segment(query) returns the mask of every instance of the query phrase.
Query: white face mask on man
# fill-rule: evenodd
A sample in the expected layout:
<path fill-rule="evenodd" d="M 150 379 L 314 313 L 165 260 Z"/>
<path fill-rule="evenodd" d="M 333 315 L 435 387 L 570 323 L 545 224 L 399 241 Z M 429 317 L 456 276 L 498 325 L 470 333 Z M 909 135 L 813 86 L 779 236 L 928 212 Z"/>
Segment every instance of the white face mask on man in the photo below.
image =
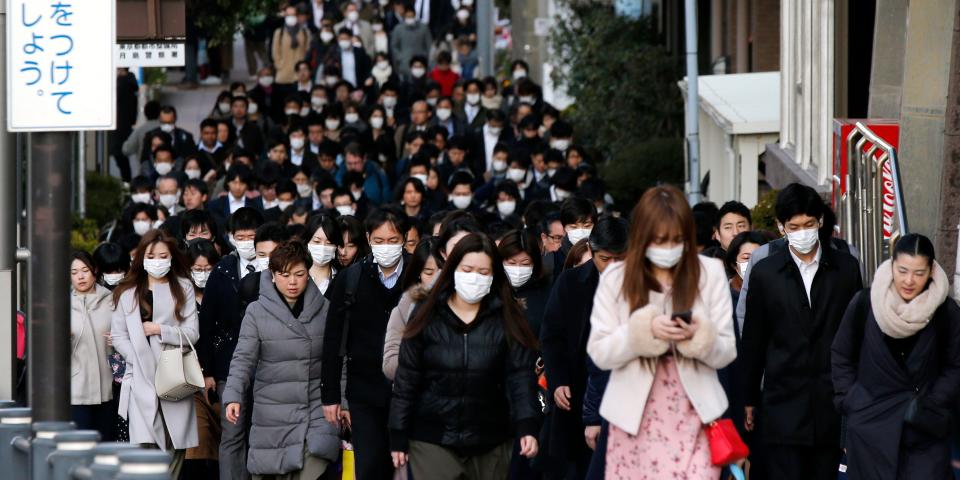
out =
<path fill-rule="evenodd" d="M 797 253 L 804 255 L 809 253 L 814 250 L 819 240 L 819 231 L 816 227 L 811 229 L 807 229 L 786 233 L 786 237 L 789 244 Z"/>
<path fill-rule="evenodd" d="M 371 250 L 375 260 L 381 267 L 389 268 L 395 266 L 399 261 L 402 255 L 403 244 L 385 244 L 383 245 L 371 245 Z"/>

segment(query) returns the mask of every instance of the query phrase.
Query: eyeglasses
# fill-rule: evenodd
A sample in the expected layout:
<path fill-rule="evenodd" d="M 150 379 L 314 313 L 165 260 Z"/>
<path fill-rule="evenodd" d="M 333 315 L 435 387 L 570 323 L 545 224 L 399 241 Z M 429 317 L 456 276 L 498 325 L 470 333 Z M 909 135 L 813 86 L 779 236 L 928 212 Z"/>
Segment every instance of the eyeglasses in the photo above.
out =
<path fill-rule="evenodd" d="M 548 239 L 553 242 L 558 243 L 562 242 L 564 235 L 547 235 Z"/>

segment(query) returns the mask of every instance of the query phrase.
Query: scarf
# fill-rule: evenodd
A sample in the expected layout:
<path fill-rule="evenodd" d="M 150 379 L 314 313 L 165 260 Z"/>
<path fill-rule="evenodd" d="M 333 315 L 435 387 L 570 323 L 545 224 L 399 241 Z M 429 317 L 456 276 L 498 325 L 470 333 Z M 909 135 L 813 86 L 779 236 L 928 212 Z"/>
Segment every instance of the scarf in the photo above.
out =
<path fill-rule="evenodd" d="M 291 43 L 290 45 L 293 50 L 299 48 L 299 41 L 298 36 L 300 32 L 301 28 L 299 24 L 293 27 L 285 27 L 287 32 L 291 35 Z"/>
<path fill-rule="evenodd" d="M 383 69 L 375 65 L 371 71 L 371 74 L 377 81 L 381 86 L 387 82 L 392 74 L 392 67 L 388 66 Z"/>
<path fill-rule="evenodd" d="M 929 323 L 935 311 L 946 299 L 949 287 L 948 279 L 944 271 L 938 263 L 934 261 L 931 279 L 928 288 L 909 302 L 905 302 L 900 296 L 893 283 L 893 271 L 892 260 L 888 259 L 878 268 L 870 290 L 872 310 L 879 327 L 884 334 L 897 339 L 907 338 L 919 332 Z"/>

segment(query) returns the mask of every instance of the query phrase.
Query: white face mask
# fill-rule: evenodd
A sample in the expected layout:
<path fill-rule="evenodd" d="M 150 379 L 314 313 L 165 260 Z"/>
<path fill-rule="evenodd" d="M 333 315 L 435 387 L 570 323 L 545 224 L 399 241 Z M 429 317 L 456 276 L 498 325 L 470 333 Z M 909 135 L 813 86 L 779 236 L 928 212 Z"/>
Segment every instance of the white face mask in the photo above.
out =
<path fill-rule="evenodd" d="M 742 262 L 737 262 L 738 268 L 738 272 L 739 276 L 743 279 L 745 279 L 746 271 L 749 264 L 749 261 L 746 261 Z"/>
<path fill-rule="evenodd" d="M 254 240 L 237 241 L 231 234 L 229 238 L 231 244 L 235 247 L 239 256 L 245 260 L 250 261 L 254 259 L 256 255 Z"/>
<path fill-rule="evenodd" d="M 487 125 L 489 126 L 486 127 L 488 132 L 491 136 L 499 137 L 502 131 L 502 127 L 496 127 Z"/>
<path fill-rule="evenodd" d="M 197 169 L 187 169 L 186 168 L 185 173 L 189 180 L 190 179 L 199 179 L 201 176 L 201 170 Z"/>
<path fill-rule="evenodd" d="M 571 244 L 575 245 L 581 240 L 585 239 L 589 237 L 593 229 L 581 228 L 578 229 L 572 229 L 567 231 L 567 236 L 571 243 Z"/>
<path fill-rule="evenodd" d="M 561 202 L 565 200 L 571 196 L 571 193 L 567 191 L 562 189 L 556 188 L 555 193 L 557 200 Z M 552 174 L 548 169 L 548 175 L 552 176 Z"/>
<path fill-rule="evenodd" d="M 438 108 L 436 111 L 437 118 L 441 121 L 445 121 L 449 119 L 452 114 L 452 110 L 448 108 Z"/>
<path fill-rule="evenodd" d="M 384 118 L 382 117 L 371 117 L 369 121 L 371 127 L 375 129 L 379 129 L 383 127 L 384 122 Z"/>
<path fill-rule="evenodd" d="M 458 209 L 465 209 L 469 207 L 472 201 L 472 195 L 458 195 L 456 196 L 452 196 L 451 200 L 454 206 Z"/>
<path fill-rule="evenodd" d="M 261 86 L 266 87 L 270 87 L 273 85 L 274 81 L 274 77 L 269 75 L 267 76 L 263 76 L 258 79 L 258 82 Z M 253 106 L 253 105 L 249 106 L 252 110 Z"/>
<path fill-rule="evenodd" d="M 397 103 L 397 97 L 393 96 L 384 96 L 382 99 L 383 105 L 386 109 L 390 109 L 395 108 L 395 107 Z"/>
<path fill-rule="evenodd" d="M 351 194 L 354 200 L 355 201 L 359 201 L 363 195 L 363 191 L 361 190 L 359 191 L 351 191 Z"/>
<path fill-rule="evenodd" d="M 123 273 L 108 273 L 103 275 L 103 282 L 110 286 L 115 286 L 124 278 L 125 274 Z"/>
<path fill-rule="evenodd" d="M 413 26 L 416 25 L 417 21 L 416 17 L 406 17 L 404 20 L 405 24 L 409 26 Z"/>
<path fill-rule="evenodd" d="M 546 171 L 548 177 L 552 177 L 556 172 L 557 169 L 555 168 L 548 168 Z M 559 192 L 561 192 L 558 189 L 558 198 L 560 194 Z"/>
<path fill-rule="evenodd" d="M 513 71 L 513 78 L 514 80 L 518 80 L 527 77 L 527 71 L 522 69 L 518 69 Z"/>
<path fill-rule="evenodd" d="M 411 68 L 411 75 L 415 78 L 420 78 L 424 76 L 426 72 L 424 68 L 420 67 L 414 67 L 416 68 Z"/>
<path fill-rule="evenodd" d="M 135 203 L 143 203 L 147 204 L 151 203 L 151 193 L 138 193 L 131 195 L 131 201 Z"/>
<path fill-rule="evenodd" d="M 518 98 L 520 103 L 524 103 L 530 105 L 534 105 L 536 101 L 535 97 L 531 96 L 523 96 Z"/>
<path fill-rule="evenodd" d="M 258 106 L 256 103 L 250 102 L 248 108 L 248 114 L 253 115 L 258 113 Z"/>
<path fill-rule="evenodd" d="M 455 289 L 459 298 L 469 304 L 475 304 L 481 301 L 490 291 L 493 280 L 493 275 L 484 275 L 474 272 L 465 272 L 457 270 L 454 274 Z"/>
<path fill-rule="evenodd" d="M 498 211 L 502 217 L 506 217 L 513 214 L 516 209 L 516 202 L 512 200 L 508 201 L 503 201 L 497 202 L 497 207 Z"/>
<path fill-rule="evenodd" d="M 508 165 L 506 161 L 502 160 L 494 160 L 492 163 L 492 167 L 493 171 L 498 172 L 502 172 L 506 170 Z"/>
<path fill-rule="evenodd" d="M 416 175 L 412 175 L 411 177 L 416 179 L 420 181 L 425 187 L 428 179 L 428 176 L 423 174 L 418 174 Z"/>
<path fill-rule="evenodd" d="M 352 216 L 356 213 L 355 212 L 353 207 L 349 205 L 340 205 L 342 206 L 337 206 L 336 209 L 341 216 Z"/>
<path fill-rule="evenodd" d="M 456 12 L 456 16 L 461 22 L 465 22 L 469 17 L 469 11 L 465 9 L 461 9 Z"/>
<path fill-rule="evenodd" d="M 161 162 L 159 163 L 155 163 L 155 171 L 160 175 L 166 175 L 171 172 L 173 168 L 173 164 L 169 162 Z"/>
<path fill-rule="evenodd" d="M 371 245 L 371 250 L 377 264 L 387 268 L 395 266 L 401 258 L 403 246 L 402 244 L 386 244 L 384 245 Z"/>
<path fill-rule="evenodd" d="M 311 97 L 311 105 L 315 110 L 319 110 L 323 108 L 327 103 L 327 99 L 324 97 Z"/>
<path fill-rule="evenodd" d="M 678 264 L 682 257 L 684 252 L 684 247 L 682 243 L 672 247 L 647 247 L 645 254 L 646 258 L 653 264 L 659 268 L 668 269 L 672 268 Z"/>
<path fill-rule="evenodd" d="M 298 21 L 297 17 L 294 15 L 289 15 L 284 18 L 284 19 L 286 26 L 291 28 L 297 25 Z"/>
<path fill-rule="evenodd" d="M 309 115 L 310 113 L 310 107 L 308 106 L 304 106 L 300 109 L 299 113 L 301 117 L 305 117 Z"/>
<path fill-rule="evenodd" d="M 191 275 L 194 283 L 196 287 L 201 289 L 205 288 L 205 286 L 210 275 L 210 271 L 191 271 Z"/>
<path fill-rule="evenodd" d="M 341 50 L 345 50 L 352 49 L 352 42 L 349 40 L 341 40 L 339 41 L 338 42 L 338 46 L 339 46 Z"/>
<path fill-rule="evenodd" d="M 278 201 L 277 207 L 282 211 L 286 210 L 288 208 L 293 205 L 294 202 L 290 201 Z"/>
<path fill-rule="evenodd" d="M 526 170 L 520 169 L 511 168 L 507 170 L 506 177 L 510 180 L 518 184 L 522 183 L 525 179 L 526 175 Z"/>
<path fill-rule="evenodd" d="M 391 67 L 388 61 L 382 60 L 383 61 L 378 61 L 374 67 L 381 70 L 385 70 Z"/>
<path fill-rule="evenodd" d="M 292 109 L 286 109 L 284 110 L 284 114 L 288 116 L 295 116 L 299 114 L 299 110 L 291 108 Z"/>
<path fill-rule="evenodd" d="M 506 274 L 511 284 L 514 288 L 518 288 L 526 284 L 532 276 L 534 268 L 531 266 L 511 266 L 505 265 L 504 268 Z"/>
<path fill-rule="evenodd" d="M 170 270 L 171 266 L 171 261 L 170 257 L 165 259 L 143 259 L 143 268 L 152 278 L 159 279 L 165 277 Z"/>
<path fill-rule="evenodd" d="M 352 22 L 356 22 L 359 18 L 359 12 L 355 10 L 354 10 L 347 12 L 346 16 L 348 20 Z"/>
<path fill-rule="evenodd" d="M 327 130 L 336 130 L 338 129 L 340 125 L 340 121 L 337 119 L 328 119 L 326 120 L 325 121 L 325 126 Z"/>
<path fill-rule="evenodd" d="M 327 265 L 335 258 L 336 252 L 336 247 L 332 245 L 325 245 L 310 243 L 307 246 L 310 253 L 315 264 L 320 265 Z"/>
<path fill-rule="evenodd" d="M 325 79 L 325 83 L 330 87 L 334 87 L 339 81 L 339 78 L 335 76 L 327 76 Z"/>
<path fill-rule="evenodd" d="M 312 186 L 308 183 L 304 183 L 300 184 L 296 184 L 298 195 L 302 198 L 310 197 L 312 194 Z"/>
<path fill-rule="evenodd" d="M 170 123 L 163 123 L 165 124 L 161 124 L 160 128 L 163 132 L 168 133 L 172 133 L 175 129 L 175 125 Z"/>
<path fill-rule="evenodd" d="M 260 272 L 266 271 L 269 266 L 269 257 L 258 257 L 251 263 L 255 266 L 255 271 Z"/>
<path fill-rule="evenodd" d="M 474 94 L 467 94 L 466 97 L 467 103 L 473 106 L 479 104 L 480 100 L 480 96 L 479 92 Z"/>
<path fill-rule="evenodd" d="M 179 201 L 179 193 L 175 194 L 163 194 L 159 196 L 159 200 L 160 204 L 168 209 L 170 209 L 176 205 Z"/>
<path fill-rule="evenodd" d="M 815 248 L 819 240 L 819 230 L 815 228 L 814 229 L 798 230 L 800 231 L 786 233 L 786 237 L 790 246 L 799 254 L 808 254 Z"/>
<path fill-rule="evenodd" d="M 332 41 L 335 36 L 333 32 L 325 31 L 321 31 L 320 34 L 321 41 L 324 43 L 328 43 Z"/>
<path fill-rule="evenodd" d="M 231 106 L 229 102 L 223 102 L 218 104 L 218 109 L 220 113 L 225 114 L 230 112 L 230 108 Z"/>
<path fill-rule="evenodd" d="M 152 222 L 148 220 L 133 220 L 133 226 L 134 232 L 138 235 L 143 236 L 152 229 Z"/>
<path fill-rule="evenodd" d="M 290 141 L 290 145 L 293 150 L 299 150 L 303 148 L 305 144 L 305 139 L 303 138 L 291 138 Z"/>
<path fill-rule="evenodd" d="M 565 151 L 569 147 L 570 141 L 566 139 L 555 139 L 550 142 L 551 148 L 562 151 Z"/>
<path fill-rule="evenodd" d="M 356 113 L 350 112 L 352 113 L 346 113 L 344 116 L 344 120 L 349 124 L 353 124 L 358 122 L 359 120 L 359 115 Z"/>

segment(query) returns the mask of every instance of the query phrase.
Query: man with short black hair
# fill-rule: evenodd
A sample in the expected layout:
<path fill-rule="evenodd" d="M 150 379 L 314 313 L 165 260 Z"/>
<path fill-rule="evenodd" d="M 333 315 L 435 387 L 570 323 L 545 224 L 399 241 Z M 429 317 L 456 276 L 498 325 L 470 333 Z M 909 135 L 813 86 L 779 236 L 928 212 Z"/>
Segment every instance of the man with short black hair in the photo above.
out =
<path fill-rule="evenodd" d="M 253 175 L 250 169 L 243 164 L 232 165 L 227 172 L 224 180 L 224 184 L 227 188 L 227 195 L 222 196 L 209 202 L 208 208 L 213 214 L 218 215 L 222 218 L 227 218 L 232 214 L 241 208 L 246 207 L 262 210 L 262 203 L 257 199 L 248 198 L 246 194 L 252 184 L 253 179 Z"/>
<path fill-rule="evenodd" d="M 712 247 L 705 248 L 702 254 L 709 257 L 723 259 L 726 255 L 726 251 L 733 238 L 740 233 L 751 230 L 752 226 L 752 221 L 750 211 L 745 205 L 740 202 L 734 201 L 728 201 L 721 206 L 716 216 L 716 222 L 713 229 L 713 239 L 717 241 L 719 245 Z"/>
<path fill-rule="evenodd" d="M 151 134 L 162 132 L 167 133 L 171 138 L 171 146 L 175 153 L 175 157 L 182 159 L 191 154 L 196 152 L 196 142 L 192 134 L 181 128 L 176 126 L 178 118 L 176 108 L 170 105 L 166 105 L 160 108 L 159 121 L 159 127 L 148 133 L 145 137 L 145 140 L 151 138 Z M 141 151 L 141 159 L 149 158 L 149 142 L 144 142 Z"/>

